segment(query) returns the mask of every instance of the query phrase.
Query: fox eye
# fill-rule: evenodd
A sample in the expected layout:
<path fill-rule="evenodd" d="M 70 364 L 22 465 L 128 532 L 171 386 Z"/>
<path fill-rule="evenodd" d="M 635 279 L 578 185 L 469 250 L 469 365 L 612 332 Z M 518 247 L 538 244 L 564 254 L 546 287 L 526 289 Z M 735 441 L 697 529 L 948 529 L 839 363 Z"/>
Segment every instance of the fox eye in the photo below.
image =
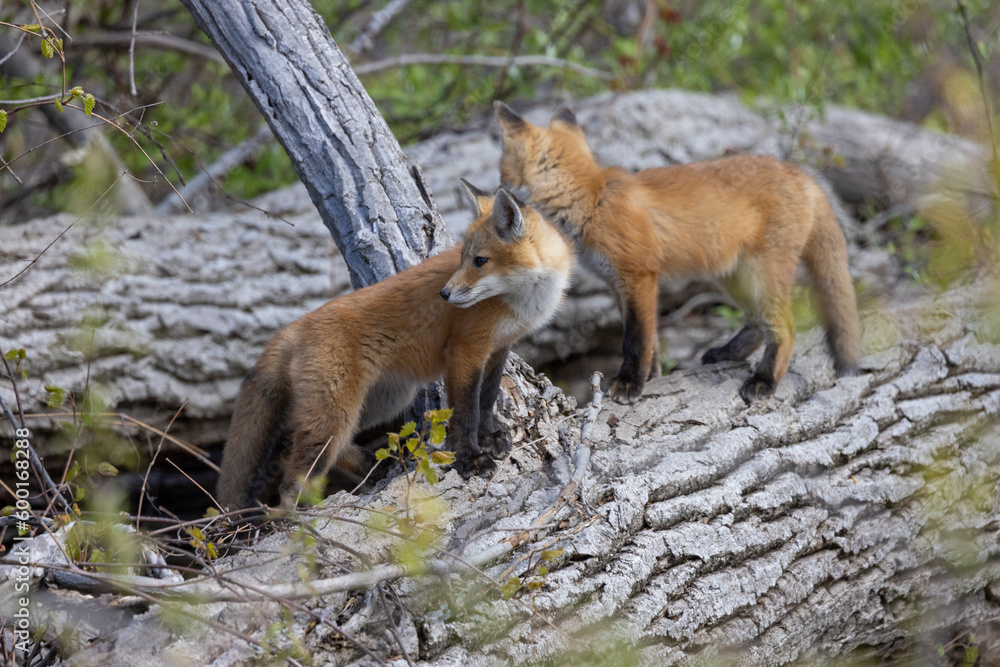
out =
<path fill-rule="evenodd" d="M 478 256 L 474 258 L 474 263 L 476 267 L 481 267 L 489 261 L 486 257 Z"/>

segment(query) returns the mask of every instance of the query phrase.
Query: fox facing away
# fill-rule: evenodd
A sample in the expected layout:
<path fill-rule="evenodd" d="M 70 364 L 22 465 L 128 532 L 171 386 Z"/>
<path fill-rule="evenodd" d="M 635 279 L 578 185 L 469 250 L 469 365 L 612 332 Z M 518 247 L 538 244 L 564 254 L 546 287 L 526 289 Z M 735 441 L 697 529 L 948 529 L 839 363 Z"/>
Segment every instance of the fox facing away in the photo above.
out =
<path fill-rule="evenodd" d="M 771 394 L 787 370 L 794 343 L 791 293 L 799 261 L 803 261 L 818 295 L 828 344 L 838 376 L 856 373 L 860 352 L 860 328 L 854 291 L 848 270 L 845 238 L 829 201 L 813 178 L 797 167 L 766 156 L 736 156 L 688 165 L 649 169 L 631 174 L 619 168 L 601 168 L 593 157 L 573 112 L 565 108 L 557 111 L 546 128 L 533 125 L 499 101 L 495 110 L 502 133 L 501 181 L 507 186 L 530 190 L 530 202 L 576 242 L 582 261 L 608 281 L 618 296 L 624 319 L 623 363 L 608 392 L 619 402 L 632 402 L 640 396 L 646 380 L 658 371 L 657 302 L 658 276 L 714 278 L 745 311 L 746 325 L 725 345 L 707 350 L 701 363 L 745 359 L 766 341 L 763 357 L 739 393 L 747 403 Z"/>
<path fill-rule="evenodd" d="M 333 466 L 355 476 L 365 476 L 375 459 L 371 453 L 351 443 L 356 432 L 385 423 L 402 412 L 412 402 L 419 385 L 443 376 L 448 400 L 454 411 L 449 426 L 450 447 L 456 451 L 455 468 L 465 477 L 495 469 L 493 458 L 503 457 L 511 447 L 506 435 L 494 426 L 493 409 L 509 348 L 523 336 L 545 324 L 555 312 L 570 281 L 574 261 L 572 248 L 538 213 L 501 188 L 493 197 L 462 182 L 478 216 L 469 229 L 463 246 L 451 248 L 391 278 L 333 300 L 289 325 L 270 342 L 242 385 L 224 454 L 217 493 L 221 506 L 240 509 L 267 498 L 279 481 L 282 504 L 291 505 L 299 478 L 323 475 Z"/>

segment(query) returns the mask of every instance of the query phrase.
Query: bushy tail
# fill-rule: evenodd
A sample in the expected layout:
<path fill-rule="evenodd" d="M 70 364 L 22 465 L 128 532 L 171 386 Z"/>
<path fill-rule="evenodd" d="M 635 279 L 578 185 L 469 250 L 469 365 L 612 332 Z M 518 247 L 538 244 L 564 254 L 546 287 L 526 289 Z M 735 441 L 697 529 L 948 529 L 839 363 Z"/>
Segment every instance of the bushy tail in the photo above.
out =
<path fill-rule="evenodd" d="M 290 390 L 286 351 L 287 345 L 281 333 L 265 349 L 254 368 L 243 381 L 225 448 L 217 490 L 217 501 L 224 507 L 234 510 L 252 506 L 260 499 L 266 500 L 266 493 L 280 483 L 283 470 L 275 451 L 284 439 L 286 412 Z"/>
<path fill-rule="evenodd" d="M 805 248 L 803 259 L 806 267 L 811 276 L 818 300 L 829 350 L 834 362 L 834 367 L 838 377 L 857 374 L 861 354 L 860 325 L 853 285 L 848 269 L 848 258 L 845 238 L 830 202 L 816 185 L 815 196 L 815 218 L 813 228 Z"/>

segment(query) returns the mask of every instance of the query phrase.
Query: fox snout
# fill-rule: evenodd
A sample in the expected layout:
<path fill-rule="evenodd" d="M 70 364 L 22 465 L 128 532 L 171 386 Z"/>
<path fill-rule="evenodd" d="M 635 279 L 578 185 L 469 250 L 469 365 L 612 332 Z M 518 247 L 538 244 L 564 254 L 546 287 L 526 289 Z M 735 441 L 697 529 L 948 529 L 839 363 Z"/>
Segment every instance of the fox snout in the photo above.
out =
<path fill-rule="evenodd" d="M 451 295 L 451 290 L 447 285 L 440 290 L 439 294 L 443 300 L 448 302 Z"/>

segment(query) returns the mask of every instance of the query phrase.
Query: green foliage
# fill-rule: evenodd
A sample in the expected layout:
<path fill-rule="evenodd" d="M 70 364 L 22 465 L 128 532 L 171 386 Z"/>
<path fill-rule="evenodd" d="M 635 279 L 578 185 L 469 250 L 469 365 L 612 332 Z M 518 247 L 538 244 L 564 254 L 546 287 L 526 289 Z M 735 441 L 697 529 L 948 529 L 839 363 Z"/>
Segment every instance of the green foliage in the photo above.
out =
<path fill-rule="evenodd" d="M 14 372 L 19 373 L 22 379 L 27 378 L 27 370 L 21 368 L 21 362 L 26 359 L 26 351 L 23 347 L 17 349 L 9 350 L 4 355 L 4 359 L 15 362 Z"/>
<path fill-rule="evenodd" d="M 541 564 L 557 560 L 563 556 L 564 552 L 563 547 L 553 549 L 543 549 L 538 553 L 538 557 L 533 559 L 528 569 L 520 576 L 514 576 L 510 578 L 500 586 L 499 592 L 502 599 L 507 600 L 519 595 L 541 589 L 545 586 L 545 579 L 549 571 L 548 566 Z"/>
<path fill-rule="evenodd" d="M 416 433 L 416 422 L 407 422 L 398 434 L 389 433 L 387 446 L 376 451 L 376 459 L 380 461 L 392 458 L 399 461 L 405 471 L 411 461 L 416 463 L 412 476 L 407 471 L 407 479 L 414 483 L 418 477 L 423 477 L 432 485 L 438 482 L 437 472 L 430 463 L 448 464 L 454 461 L 454 453 L 437 450 L 428 453 L 427 445 L 440 446 L 445 438 L 445 424 L 454 412 L 450 409 L 425 411 L 423 428 L 420 433 Z"/>
<path fill-rule="evenodd" d="M 137 534 L 127 531 L 126 527 L 120 524 L 111 522 L 89 522 L 77 521 L 66 531 L 65 544 L 67 555 L 76 563 L 90 563 L 95 564 L 84 569 L 98 569 L 103 572 L 132 573 L 131 565 L 140 562 L 140 547 Z"/>

